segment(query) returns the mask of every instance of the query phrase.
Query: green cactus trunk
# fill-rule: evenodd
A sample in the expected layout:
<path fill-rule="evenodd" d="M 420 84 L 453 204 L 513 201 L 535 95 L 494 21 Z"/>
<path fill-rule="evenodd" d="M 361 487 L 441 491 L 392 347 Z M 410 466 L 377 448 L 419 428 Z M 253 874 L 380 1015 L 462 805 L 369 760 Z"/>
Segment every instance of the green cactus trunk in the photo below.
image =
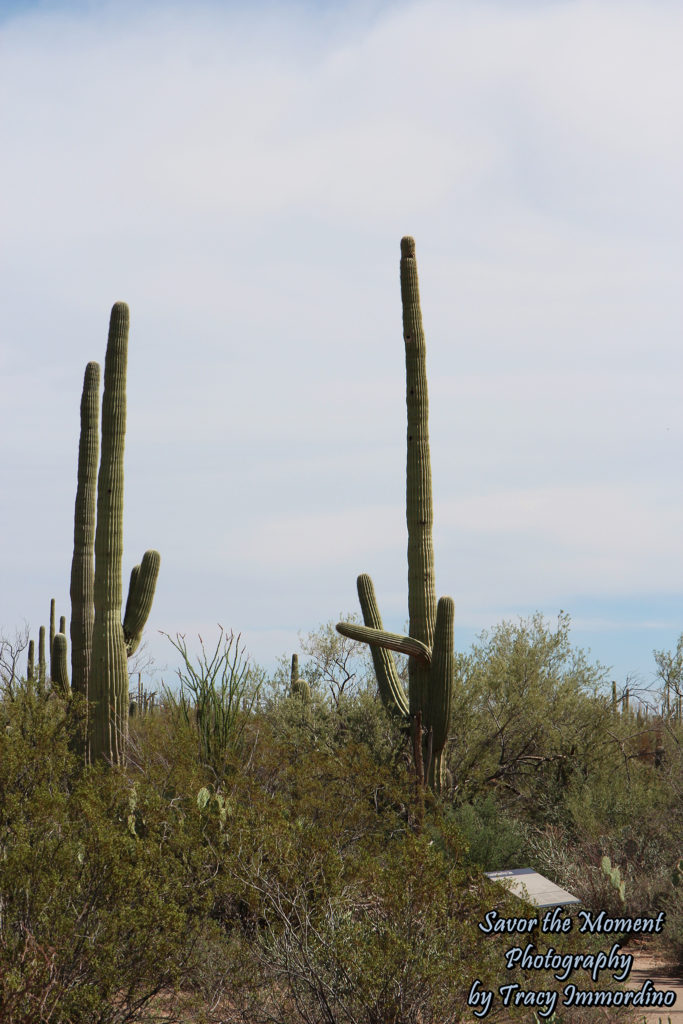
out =
<path fill-rule="evenodd" d="M 307 681 L 299 676 L 298 655 L 293 653 L 292 658 L 291 669 L 290 692 L 292 696 L 298 696 L 305 705 L 310 702 L 311 692 L 310 687 Z"/>
<path fill-rule="evenodd" d="M 50 605 L 49 634 L 49 652 L 51 657 L 53 646 L 54 637 L 56 633 L 55 619 L 56 613 L 56 603 L 54 598 L 52 598 Z"/>
<path fill-rule="evenodd" d="M 39 626 L 39 657 L 38 668 L 39 672 L 38 677 L 38 685 L 40 693 L 44 690 L 46 683 L 46 663 L 45 640 L 46 638 L 44 626 Z"/>
<path fill-rule="evenodd" d="M 425 342 L 421 314 L 414 239 L 406 237 L 401 240 L 400 272 L 406 368 L 407 436 L 406 511 L 408 535 L 409 636 L 384 632 L 370 577 L 364 574 L 358 577 L 358 590 L 365 626 L 337 623 L 337 629 L 344 635 L 370 644 L 380 694 L 385 706 L 410 722 L 414 749 L 422 751 L 422 764 L 416 765 L 419 779 L 423 778 L 438 792 L 442 788 L 445 769 L 444 753 L 449 731 L 454 674 L 453 634 L 454 606 L 451 598 L 436 599 L 432 533 L 433 519 L 431 473 L 428 427 L 428 403 Z M 409 691 L 407 701 L 390 650 L 408 655 Z"/>
<path fill-rule="evenodd" d="M 78 464 L 78 478 L 74 520 L 74 548 L 70 582 L 71 614 L 70 633 L 71 639 L 72 689 L 88 700 L 88 683 L 92 650 L 92 638 L 94 619 L 94 555 L 96 512 L 97 474 L 99 458 L 99 403 L 100 369 L 98 362 L 89 362 L 85 370 L 80 411 L 80 434 Z"/>
<path fill-rule="evenodd" d="M 57 632 L 54 637 L 51 654 L 51 668 L 50 672 L 53 686 L 56 691 L 64 698 L 68 698 L 71 693 L 71 689 L 68 675 L 67 658 L 67 640 L 64 632 Z"/>
<path fill-rule="evenodd" d="M 27 682 L 33 683 L 35 679 L 35 644 L 33 640 L 30 640 L 28 647 L 27 678 Z"/>
<path fill-rule="evenodd" d="M 95 535 L 94 616 L 89 699 L 94 705 L 90 738 L 92 759 L 106 758 L 116 763 L 123 763 L 128 729 L 128 672 L 123 626 L 121 621 L 122 589 L 124 455 L 126 420 L 126 381 L 129 314 L 126 304 L 118 303 L 112 308 L 104 374 L 101 457 L 98 481 L 96 531 Z"/>
<path fill-rule="evenodd" d="M 414 239 L 405 237 L 401 242 L 400 273 L 406 370 L 407 437 L 406 514 L 408 537 L 408 583 L 409 635 L 429 647 L 433 644 L 436 610 L 436 601 L 432 531 L 433 521 L 431 468 L 428 427 L 428 398 L 426 368 L 426 351 L 420 304 Z M 430 668 L 417 658 L 409 658 L 409 699 L 411 717 L 427 705 Z"/>

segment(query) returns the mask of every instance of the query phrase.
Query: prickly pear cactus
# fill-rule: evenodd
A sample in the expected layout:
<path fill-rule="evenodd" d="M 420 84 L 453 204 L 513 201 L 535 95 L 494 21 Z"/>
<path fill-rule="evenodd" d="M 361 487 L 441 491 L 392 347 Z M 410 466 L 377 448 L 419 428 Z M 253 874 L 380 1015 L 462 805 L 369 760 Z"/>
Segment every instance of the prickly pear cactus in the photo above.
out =
<path fill-rule="evenodd" d="M 618 893 L 622 904 L 626 903 L 625 892 L 625 881 L 622 880 L 619 866 L 612 867 L 610 856 L 602 856 L 601 867 L 602 872 L 609 881 L 612 886 Z"/>

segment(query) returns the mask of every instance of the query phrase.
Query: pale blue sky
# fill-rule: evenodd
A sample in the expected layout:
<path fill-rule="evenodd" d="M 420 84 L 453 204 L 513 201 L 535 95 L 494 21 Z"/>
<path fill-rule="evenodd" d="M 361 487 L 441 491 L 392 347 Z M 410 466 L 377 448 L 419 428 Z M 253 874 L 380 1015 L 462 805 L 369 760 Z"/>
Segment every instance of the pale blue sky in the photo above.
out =
<path fill-rule="evenodd" d="M 398 275 L 399 239 L 416 236 L 428 354 L 438 591 L 455 597 L 458 648 L 505 617 L 566 610 L 574 621 L 573 638 L 623 679 L 653 672 L 652 648 L 673 647 L 683 627 L 682 199 L 683 7 L 665 0 L 530 2 L 280 3 L 276 4 L 52 3 L 0 3 L 0 190 L 2 299 L 0 449 L 3 465 L 0 625 L 45 622 L 51 596 L 67 614 L 79 400 L 85 363 L 104 359 L 109 309 L 120 298 L 131 305 L 124 573 L 148 546 L 162 551 L 162 569 L 148 636 L 159 662 L 173 659 L 158 631 L 215 634 L 215 622 L 242 631 L 252 656 L 264 665 L 297 646 L 297 634 L 356 607 L 355 575 L 371 572 L 387 627 L 401 629 L 407 613 L 404 496 L 405 397 Z"/>

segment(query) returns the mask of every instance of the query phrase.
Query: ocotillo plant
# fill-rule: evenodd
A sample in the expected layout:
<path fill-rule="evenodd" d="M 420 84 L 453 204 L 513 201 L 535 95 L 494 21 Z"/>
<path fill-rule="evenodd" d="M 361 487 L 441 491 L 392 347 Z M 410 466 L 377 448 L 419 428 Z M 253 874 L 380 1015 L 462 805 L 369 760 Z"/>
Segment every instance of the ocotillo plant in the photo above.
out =
<path fill-rule="evenodd" d="M 337 623 L 339 633 L 370 644 L 380 694 L 384 704 L 410 721 L 418 775 L 439 791 L 442 787 L 445 767 L 444 751 L 448 735 L 454 676 L 454 605 L 451 597 L 436 598 L 432 533 L 433 520 L 425 343 L 422 321 L 414 240 L 405 236 L 401 242 L 400 272 L 406 366 L 407 436 L 407 495 L 409 636 L 384 632 L 371 580 L 368 575 L 359 575 L 357 585 L 365 626 Z M 406 699 L 391 651 L 409 655 L 409 693 Z"/>
<path fill-rule="evenodd" d="M 151 606 L 161 559 L 157 551 L 146 551 L 140 566 L 133 568 L 125 616 L 122 623 L 123 476 L 126 418 L 126 380 L 129 316 L 128 306 L 116 302 L 111 312 L 105 365 L 101 423 L 101 456 L 97 475 L 98 443 L 99 365 L 91 362 L 86 368 L 81 405 L 81 427 L 71 583 L 72 617 L 71 625 L 73 686 L 93 705 L 92 719 L 88 724 L 87 759 L 106 758 L 118 763 L 123 760 L 128 726 L 128 682 L 127 655 L 135 651 Z M 67 692 L 66 658 L 58 684 Z M 95 480 L 97 476 L 97 497 L 95 501 Z"/>

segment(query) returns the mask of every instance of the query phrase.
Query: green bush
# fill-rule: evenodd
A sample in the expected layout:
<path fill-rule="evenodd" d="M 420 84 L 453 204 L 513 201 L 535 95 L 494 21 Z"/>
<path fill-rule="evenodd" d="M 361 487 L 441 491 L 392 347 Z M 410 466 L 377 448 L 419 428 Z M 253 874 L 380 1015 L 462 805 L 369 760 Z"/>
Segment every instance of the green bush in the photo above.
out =
<path fill-rule="evenodd" d="M 453 734 L 449 749 L 448 762 L 460 801 L 497 789 L 499 801 L 507 804 L 517 814 L 545 822 L 554 821 L 561 812 L 563 792 L 574 775 L 614 761 L 616 754 L 612 744 L 605 744 L 606 730 L 613 725 L 610 705 L 599 692 L 605 676 L 600 665 L 590 665 L 584 653 L 572 648 L 569 639 L 569 617 L 561 612 L 556 630 L 551 628 L 539 614 L 517 623 L 503 622 L 490 633 L 484 632 L 470 653 L 457 659 L 457 684 L 452 712 Z"/>
<path fill-rule="evenodd" d="M 520 867 L 524 856 L 526 838 L 524 830 L 497 802 L 492 793 L 484 797 L 475 798 L 471 804 L 465 804 L 452 809 L 452 819 L 468 845 L 467 860 L 485 871 L 501 870 L 508 867 Z"/>
<path fill-rule="evenodd" d="M 69 711 L 60 702 L 40 700 L 25 692 L 14 701 L 2 705 L 4 728 L 0 730 L 0 892 L 2 900 L 2 927 L 0 931 L 0 1019 L 6 1024 L 36 1024 L 57 1020 L 77 1024 L 108 1024 L 159 1019 L 152 1007 L 157 992 L 195 984 L 205 966 L 197 954 L 199 937 L 205 944 L 210 934 L 204 924 L 209 894 L 197 888 L 181 812 L 147 787 L 135 785 L 119 770 L 82 769 L 70 749 L 72 734 Z"/>

